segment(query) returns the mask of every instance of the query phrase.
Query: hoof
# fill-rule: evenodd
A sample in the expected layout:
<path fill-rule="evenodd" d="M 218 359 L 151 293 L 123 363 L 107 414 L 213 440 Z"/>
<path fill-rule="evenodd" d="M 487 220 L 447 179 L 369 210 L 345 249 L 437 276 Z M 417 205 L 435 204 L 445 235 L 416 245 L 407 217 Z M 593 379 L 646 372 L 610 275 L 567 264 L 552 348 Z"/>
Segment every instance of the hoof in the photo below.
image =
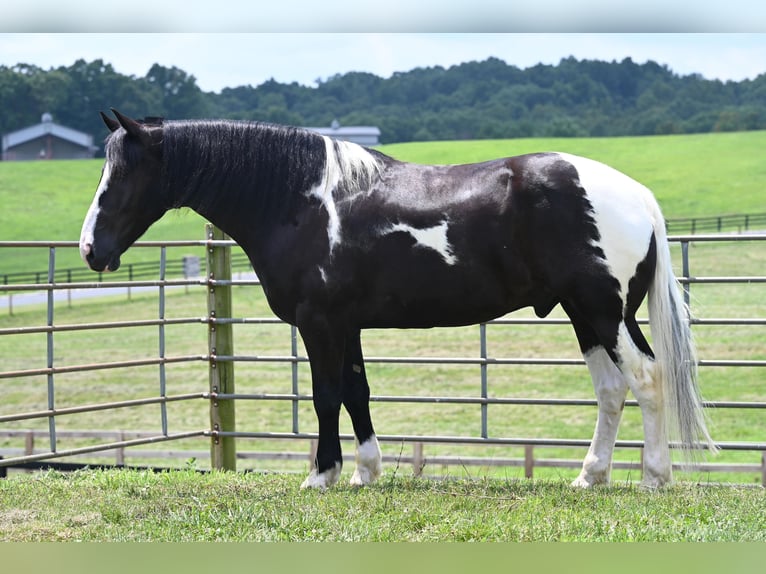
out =
<path fill-rule="evenodd" d="M 361 468 L 357 466 L 350 480 L 350 485 L 360 487 L 373 484 L 381 474 L 380 466 L 376 469 Z"/>
<path fill-rule="evenodd" d="M 316 469 L 312 469 L 308 476 L 301 485 L 301 489 L 309 489 L 307 488 L 318 489 L 323 491 L 332 486 L 337 482 L 341 472 L 341 464 L 337 461 L 334 467 L 320 473 Z"/>
<path fill-rule="evenodd" d="M 372 435 L 368 440 L 357 446 L 356 459 L 356 468 L 350 480 L 351 486 L 363 486 L 371 484 L 376 481 L 382 472 L 382 456 L 376 436 Z"/>
<path fill-rule="evenodd" d="M 598 485 L 604 485 L 608 484 L 609 480 L 607 476 L 592 475 L 582 472 L 571 484 L 572 487 L 579 488 L 588 489 Z"/>
<path fill-rule="evenodd" d="M 640 490 L 646 492 L 655 492 L 672 484 L 671 480 L 653 478 L 651 479 L 644 479 L 640 482 L 639 487 Z"/>

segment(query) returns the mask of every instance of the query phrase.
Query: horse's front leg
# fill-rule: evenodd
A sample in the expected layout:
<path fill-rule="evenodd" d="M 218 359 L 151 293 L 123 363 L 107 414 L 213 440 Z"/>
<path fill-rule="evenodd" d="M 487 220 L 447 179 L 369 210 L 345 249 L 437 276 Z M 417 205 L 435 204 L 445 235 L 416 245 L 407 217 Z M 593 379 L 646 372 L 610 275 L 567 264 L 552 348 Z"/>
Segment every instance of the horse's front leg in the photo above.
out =
<path fill-rule="evenodd" d="M 380 475 L 382 471 L 382 457 L 379 445 L 372 424 L 369 406 L 370 389 L 367 381 L 362 352 L 360 331 L 357 330 L 346 337 L 343 371 L 343 403 L 351 418 L 356 440 L 356 467 L 349 483 L 355 486 L 363 486 L 373 483 Z"/>
<path fill-rule="evenodd" d="M 325 489 L 335 484 L 339 478 L 342 466 L 342 456 L 339 435 L 339 415 L 342 398 L 342 376 L 344 345 L 344 337 L 315 319 L 307 324 L 298 326 L 308 353 L 311 368 L 312 380 L 313 402 L 318 421 L 319 440 L 314 467 L 300 487 Z"/>

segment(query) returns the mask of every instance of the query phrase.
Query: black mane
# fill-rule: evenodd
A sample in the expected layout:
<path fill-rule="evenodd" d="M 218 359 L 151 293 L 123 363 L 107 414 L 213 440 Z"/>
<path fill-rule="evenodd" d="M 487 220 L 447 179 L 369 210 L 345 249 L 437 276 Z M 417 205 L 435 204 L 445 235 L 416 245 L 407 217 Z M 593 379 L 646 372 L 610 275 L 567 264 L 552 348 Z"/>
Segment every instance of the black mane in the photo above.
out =
<path fill-rule="evenodd" d="M 325 146 L 322 136 L 304 129 L 257 122 L 195 120 L 191 121 L 168 121 L 162 125 L 163 171 L 173 207 L 185 205 L 204 213 L 222 202 L 234 201 L 241 206 L 240 198 L 256 208 L 255 213 L 278 215 L 275 211 L 285 212 L 293 203 L 285 194 L 308 190 L 320 180 L 325 162 Z M 236 196 L 248 193 L 246 199 Z"/>

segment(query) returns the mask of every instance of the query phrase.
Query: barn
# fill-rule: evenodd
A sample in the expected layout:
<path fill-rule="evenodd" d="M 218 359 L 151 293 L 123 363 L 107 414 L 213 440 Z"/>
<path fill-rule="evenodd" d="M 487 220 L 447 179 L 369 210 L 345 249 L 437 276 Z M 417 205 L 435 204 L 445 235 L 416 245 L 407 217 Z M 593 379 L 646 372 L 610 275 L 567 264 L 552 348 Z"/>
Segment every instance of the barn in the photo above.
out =
<path fill-rule="evenodd" d="M 94 157 L 97 147 L 93 145 L 93 136 L 55 123 L 50 113 L 44 113 L 40 123 L 3 135 L 2 140 L 2 161 L 48 159 L 85 159 Z"/>
<path fill-rule="evenodd" d="M 379 128 L 374 126 L 341 126 L 338 120 L 334 120 L 329 127 L 312 127 L 306 128 L 326 136 L 359 144 L 365 146 L 373 146 L 378 145 L 381 132 Z"/>

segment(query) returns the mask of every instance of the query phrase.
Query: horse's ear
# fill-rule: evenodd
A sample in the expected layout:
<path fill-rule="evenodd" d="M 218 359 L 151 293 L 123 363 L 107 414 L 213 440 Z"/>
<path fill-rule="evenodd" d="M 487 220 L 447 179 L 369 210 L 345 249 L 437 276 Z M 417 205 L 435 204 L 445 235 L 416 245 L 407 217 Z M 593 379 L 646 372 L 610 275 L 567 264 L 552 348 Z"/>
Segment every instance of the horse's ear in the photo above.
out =
<path fill-rule="evenodd" d="M 101 117 L 108 129 L 112 132 L 116 131 L 120 126 L 119 122 L 111 118 L 102 112 L 100 111 L 99 113 Z"/>
<path fill-rule="evenodd" d="M 120 113 L 112 107 L 111 109 L 118 121 L 120 126 L 124 128 L 129 135 L 136 138 L 147 146 L 151 144 L 151 138 L 149 132 L 138 122 Z"/>

